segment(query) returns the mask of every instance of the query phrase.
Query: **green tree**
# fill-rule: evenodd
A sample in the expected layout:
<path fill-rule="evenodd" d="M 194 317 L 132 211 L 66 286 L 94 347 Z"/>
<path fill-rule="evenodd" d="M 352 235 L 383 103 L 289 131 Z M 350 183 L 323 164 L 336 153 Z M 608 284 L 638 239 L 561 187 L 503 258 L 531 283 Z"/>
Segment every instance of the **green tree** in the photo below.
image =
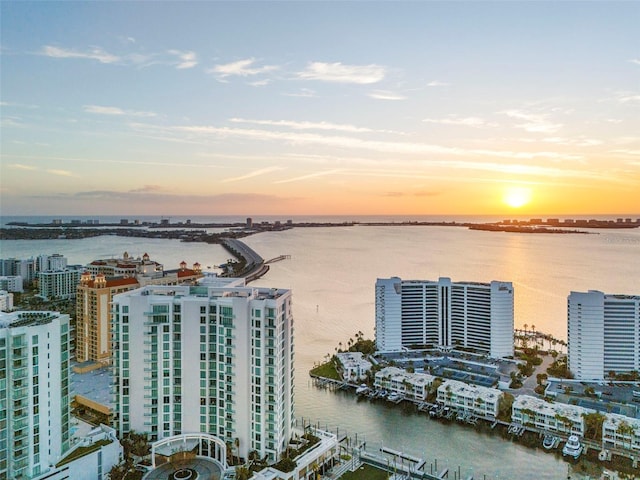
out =
<path fill-rule="evenodd" d="M 238 480 L 249 480 L 251 476 L 251 472 L 247 467 L 243 466 L 237 466 L 235 469 L 235 479 Z"/>
<path fill-rule="evenodd" d="M 605 419 L 605 415 L 598 412 L 591 412 L 593 413 L 583 414 L 583 416 L 585 423 L 585 438 L 594 439 L 592 440 L 601 441 L 602 435 L 603 423 Z"/>
<path fill-rule="evenodd" d="M 512 407 L 515 397 L 508 393 L 503 393 L 498 402 L 498 419 L 510 422 L 511 418 Z"/>
<path fill-rule="evenodd" d="M 125 459 L 133 455 L 142 457 L 149 454 L 151 450 L 149 443 L 147 433 L 138 433 L 134 431 L 130 431 L 125 435 L 121 441 L 123 447 Z"/>

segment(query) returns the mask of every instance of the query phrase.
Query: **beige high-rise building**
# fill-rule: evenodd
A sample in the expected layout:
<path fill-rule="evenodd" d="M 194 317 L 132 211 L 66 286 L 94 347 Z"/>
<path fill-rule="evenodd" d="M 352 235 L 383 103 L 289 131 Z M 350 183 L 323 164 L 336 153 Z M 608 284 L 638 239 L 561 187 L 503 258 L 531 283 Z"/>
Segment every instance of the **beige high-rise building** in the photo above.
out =
<path fill-rule="evenodd" d="M 87 271 L 82 274 L 76 292 L 76 338 L 75 353 L 77 362 L 96 362 L 102 364 L 109 364 L 111 354 L 111 323 L 110 305 L 114 295 L 148 285 L 175 285 L 194 282 L 203 276 L 199 263 L 195 263 L 192 269 L 187 268 L 187 264 L 183 261 L 178 269 L 165 271 L 163 265 L 150 259 L 148 253 L 136 258 L 129 256 L 126 251 L 122 258 L 94 261 L 87 265 Z"/>
<path fill-rule="evenodd" d="M 82 274 L 76 297 L 76 358 L 78 362 L 84 362 L 91 361 L 103 363 L 109 363 L 111 351 L 110 346 L 111 341 L 110 334 L 110 305 L 113 295 L 137 288 L 139 284 L 135 277 L 113 277 L 108 279 L 102 274 L 97 274 L 94 278 L 90 273 L 86 272 Z"/>

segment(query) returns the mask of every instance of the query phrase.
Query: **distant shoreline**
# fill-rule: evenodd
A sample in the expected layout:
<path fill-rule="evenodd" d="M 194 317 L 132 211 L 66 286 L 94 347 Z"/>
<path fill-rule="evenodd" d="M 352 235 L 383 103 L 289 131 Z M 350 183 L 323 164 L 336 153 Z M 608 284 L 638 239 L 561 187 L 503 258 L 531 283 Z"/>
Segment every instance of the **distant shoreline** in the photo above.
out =
<path fill-rule="evenodd" d="M 130 237 L 176 239 L 187 242 L 219 243 L 226 238 L 239 238 L 266 231 L 280 231 L 295 228 L 342 227 L 369 226 L 444 226 L 465 227 L 472 230 L 495 232 L 542 234 L 584 234 L 595 233 L 576 229 L 576 228 L 603 229 L 627 229 L 640 227 L 640 220 L 634 221 L 630 219 L 604 220 L 591 219 L 585 220 L 532 219 L 527 221 L 517 220 L 504 220 L 500 222 L 482 223 L 447 221 L 394 221 L 360 222 L 356 221 L 334 222 L 295 222 L 288 220 L 285 224 L 278 221 L 250 224 L 238 222 L 234 223 L 194 223 L 188 222 L 170 223 L 166 222 L 156 223 L 145 222 L 141 223 L 112 223 L 104 224 L 75 222 L 71 223 L 45 223 L 9 222 L 6 227 L 0 228 L 0 240 L 72 239 L 89 238 L 104 235 L 112 235 Z M 230 229 L 230 231 L 215 233 L 209 233 L 204 230 L 208 228 Z"/>

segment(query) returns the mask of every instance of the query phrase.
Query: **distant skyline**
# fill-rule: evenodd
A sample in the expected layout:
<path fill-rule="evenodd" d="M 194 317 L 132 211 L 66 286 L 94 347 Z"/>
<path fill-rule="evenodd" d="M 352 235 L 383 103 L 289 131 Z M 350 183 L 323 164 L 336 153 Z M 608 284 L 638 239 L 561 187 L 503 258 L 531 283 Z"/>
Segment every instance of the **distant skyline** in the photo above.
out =
<path fill-rule="evenodd" d="M 0 118 L 1 122 L 0 211 L 2 215 L 476 215 L 640 214 L 640 2 L 27 2 L 0 2 Z"/>

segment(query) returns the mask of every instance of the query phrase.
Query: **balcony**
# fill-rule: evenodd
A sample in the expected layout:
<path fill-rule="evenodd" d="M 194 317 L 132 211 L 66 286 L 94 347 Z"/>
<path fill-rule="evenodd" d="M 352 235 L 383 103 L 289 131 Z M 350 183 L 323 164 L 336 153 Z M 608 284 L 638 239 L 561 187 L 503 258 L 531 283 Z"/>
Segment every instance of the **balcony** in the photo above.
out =
<path fill-rule="evenodd" d="M 18 388 L 13 390 L 12 393 L 12 398 L 15 400 L 20 400 L 28 397 L 29 391 L 27 387 L 21 387 L 23 388 Z"/>
<path fill-rule="evenodd" d="M 14 431 L 18 431 L 29 426 L 28 418 L 24 417 L 26 418 L 18 419 L 17 419 L 12 422 L 13 428 Z"/>

